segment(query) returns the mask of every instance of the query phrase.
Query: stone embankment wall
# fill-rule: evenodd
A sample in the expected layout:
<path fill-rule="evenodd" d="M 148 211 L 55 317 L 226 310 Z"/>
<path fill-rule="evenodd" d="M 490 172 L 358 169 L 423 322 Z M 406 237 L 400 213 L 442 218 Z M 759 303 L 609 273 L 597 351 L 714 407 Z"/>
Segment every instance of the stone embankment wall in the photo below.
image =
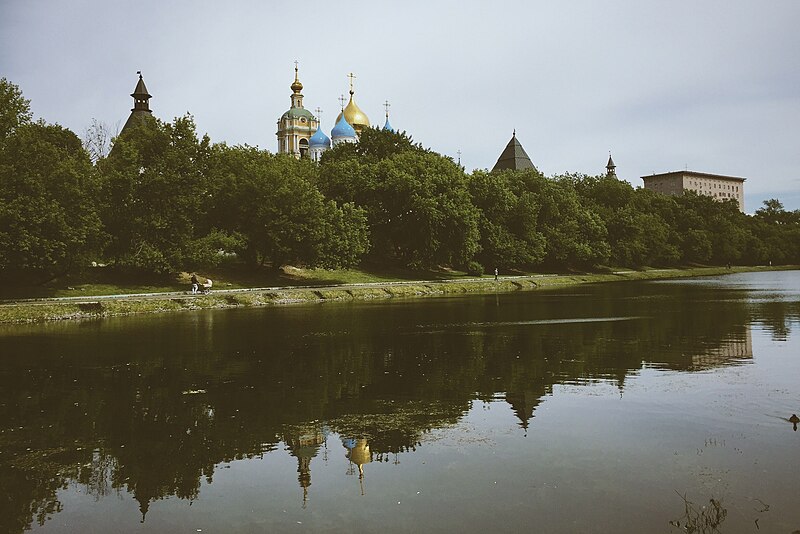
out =
<path fill-rule="evenodd" d="M 607 274 L 543 275 L 504 277 L 497 281 L 491 278 L 463 279 L 435 281 L 371 283 L 321 287 L 296 287 L 225 290 L 215 291 L 207 295 L 193 295 L 185 293 L 163 293 L 146 295 L 89 297 L 84 298 L 48 299 L 0 304 L 0 324 L 29 323 L 73 319 L 85 319 L 147 313 L 158 313 L 191 310 L 254 307 L 271 305 L 439 296 L 478 293 L 511 292 L 585 283 L 717 275 L 740 271 L 763 270 L 758 268 L 703 268 L 699 269 L 673 269 L 642 271 L 621 271 Z"/>

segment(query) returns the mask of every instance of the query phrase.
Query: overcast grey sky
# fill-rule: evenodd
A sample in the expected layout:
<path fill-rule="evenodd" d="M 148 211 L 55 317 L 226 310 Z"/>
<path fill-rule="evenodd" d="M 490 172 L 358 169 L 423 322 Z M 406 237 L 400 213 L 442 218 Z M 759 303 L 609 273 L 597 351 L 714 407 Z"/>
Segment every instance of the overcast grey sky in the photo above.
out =
<path fill-rule="evenodd" d="M 276 120 L 289 107 L 294 60 L 298 60 L 307 109 L 323 108 L 322 125 L 328 134 L 338 111 L 338 96 L 348 90 L 347 72 L 355 72 L 356 101 L 373 123 L 384 124 L 383 100 L 391 102 L 391 123 L 431 149 L 455 158 L 459 149 L 466 169 L 491 168 L 514 130 L 534 163 L 546 176 L 564 172 L 602 173 L 611 149 L 619 176 L 641 187 L 641 175 L 683 169 L 745 177 L 746 211 L 752 213 L 767 198 L 779 197 L 788 209 L 800 209 L 800 0 L 712 0 L 420 1 L 387 2 L 315 1 L 214 1 L 0 0 L 0 74 L 20 86 L 36 116 L 82 133 L 94 118 L 110 125 L 123 125 L 130 111 L 137 70 L 143 71 L 155 116 L 168 120 L 190 111 L 201 133 L 208 133 L 212 141 L 255 145 L 276 152 Z"/>

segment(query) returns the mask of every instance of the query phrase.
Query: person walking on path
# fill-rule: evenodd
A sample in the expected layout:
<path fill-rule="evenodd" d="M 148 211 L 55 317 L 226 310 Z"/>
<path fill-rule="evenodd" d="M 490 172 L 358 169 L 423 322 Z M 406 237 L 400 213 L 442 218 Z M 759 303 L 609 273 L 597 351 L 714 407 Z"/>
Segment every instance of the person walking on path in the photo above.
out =
<path fill-rule="evenodd" d="M 195 273 L 193 273 L 191 277 L 191 290 L 192 294 L 196 294 L 198 292 L 199 284 L 197 277 Z"/>
<path fill-rule="evenodd" d="M 497 281 L 498 281 L 498 269 L 499 268 L 495 267 L 494 272 L 494 280 Z"/>

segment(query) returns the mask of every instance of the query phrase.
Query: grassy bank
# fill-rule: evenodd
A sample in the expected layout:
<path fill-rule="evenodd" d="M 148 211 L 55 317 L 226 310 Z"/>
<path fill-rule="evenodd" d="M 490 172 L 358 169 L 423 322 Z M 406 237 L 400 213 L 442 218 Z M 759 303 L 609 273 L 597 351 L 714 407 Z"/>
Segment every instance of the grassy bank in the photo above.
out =
<path fill-rule="evenodd" d="M 353 281 L 316 287 L 285 287 L 254 290 L 227 286 L 208 295 L 190 295 L 183 291 L 165 291 L 143 295 L 106 297 L 89 295 L 60 300 L 51 298 L 34 301 L 8 303 L 0 305 L 0 323 L 31 323 L 70 319 L 79 319 L 189 310 L 252 307 L 282 304 L 365 300 L 452 295 L 471 293 L 505 292 L 562 287 L 568 285 L 626 280 L 640 280 L 719 275 L 731 273 L 779 269 L 767 267 L 735 267 L 731 269 L 720 267 L 632 271 L 620 271 L 597 274 L 532 275 L 526 276 L 502 277 L 497 281 L 490 277 L 419 281 L 388 280 L 376 281 Z"/>
<path fill-rule="evenodd" d="M 288 266 L 278 269 L 234 263 L 213 268 L 201 270 L 196 273 L 201 282 L 209 278 L 214 280 L 215 289 L 237 289 L 267 287 L 302 286 L 322 286 L 382 282 L 450 279 L 465 276 L 463 272 L 445 269 L 433 271 L 416 271 L 378 266 L 355 269 L 332 270 L 299 268 Z M 157 293 L 185 291 L 189 286 L 192 272 L 184 272 L 161 276 L 142 273 L 128 272 L 110 267 L 92 267 L 80 273 L 56 278 L 44 283 L 17 281 L 13 284 L 0 285 L 0 301 L 39 298 L 54 298 Z"/>

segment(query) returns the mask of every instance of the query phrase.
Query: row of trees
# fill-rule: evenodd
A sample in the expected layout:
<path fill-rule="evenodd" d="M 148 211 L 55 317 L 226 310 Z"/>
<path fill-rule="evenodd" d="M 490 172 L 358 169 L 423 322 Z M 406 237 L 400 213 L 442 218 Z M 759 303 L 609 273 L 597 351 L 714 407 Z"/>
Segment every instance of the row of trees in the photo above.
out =
<path fill-rule="evenodd" d="M 633 266 L 693 263 L 800 263 L 800 211 L 786 212 L 778 200 L 770 200 L 751 217 L 740 212 L 733 201 L 717 202 L 703 196 L 670 197 L 650 192 L 609 176 L 566 175 L 546 178 L 536 170 L 467 173 L 451 159 L 419 146 L 403 133 L 367 129 L 358 144 L 347 144 L 327 151 L 320 165 L 248 147 L 213 144 L 207 136 L 199 137 L 190 115 L 166 123 L 153 119 L 121 134 L 108 155 L 99 150 L 93 138 L 84 143 L 68 129 L 32 120 L 29 105 L 17 87 L 3 78 L 0 82 L 0 271 L 48 278 L 100 261 L 151 272 L 171 272 L 215 264 L 233 256 L 252 264 L 351 267 L 364 261 L 420 269 L 447 265 L 479 273 L 483 266 L 505 269 L 586 268 L 604 264 Z"/>

